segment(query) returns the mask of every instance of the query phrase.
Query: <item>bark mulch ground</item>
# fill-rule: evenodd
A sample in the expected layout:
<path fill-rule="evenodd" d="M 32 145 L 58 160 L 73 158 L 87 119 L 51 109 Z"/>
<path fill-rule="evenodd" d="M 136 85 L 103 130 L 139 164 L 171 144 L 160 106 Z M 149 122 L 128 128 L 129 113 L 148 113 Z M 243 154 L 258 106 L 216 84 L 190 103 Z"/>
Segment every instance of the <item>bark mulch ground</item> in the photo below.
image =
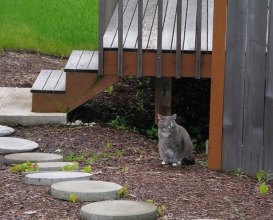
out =
<path fill-rule="evenodd" d="M 99 160 L 92 164 L 95 179 L 115 182 L 128 187 L 130 195 L 128 199 L 146 201 L 151 198 L 163 211 L 163 216 L 158 218 L 174 220 L 205 218 L 232 219 L 273 219 L 273 196 L 272 192 L 264 196 L 260 195 L 257 180 L 252 177 L 208 170 L 206 166 L 206 157 L 202 155 L 196 155 L 197 159 L 195 165 L 183 167 L 162 166 L 160 161 L 156 143 L 150 139 L 130 129 L 120 130 L 109 127 L 106 123 L 98 123 L 93 127 L 82 126 L 78 127 L 50 125 L 40 126 L 31 126 L 23 127 L 19 125 L 12 125 L 16 131 L 14 136 L 29 139 L 39 143 L 39 151 L 55 153 L 56 150 L 64 155 L 64 159 L 71 159 L 72 156 L 79 161 L 81 166 L 87 165 L 90 161 L 91 155 L 96 153 L 100 156 Z M 50 188 L 45 186 L 33 186 L 24 184 L 22 175 L 9 172 L 8 167 L 3 164 L 3 156 L 0 156 L 0 219 L 79 219 L 79 208 L 86 203 L 75 203 L 53 199 L 50 195 Z M 0 86 L 25 87 L 30 87 L 41 69 L 50 68 L 63 68 L 66 60 L 36 54 L 12 52 L 2 52 L 0 56 Z M 96 98 L 96 102 L 104 102 L 104 95 Z M 115 96 L 108 96 L 115 103 Z M 120 153 L 118 158 L 116 152 Z"/>

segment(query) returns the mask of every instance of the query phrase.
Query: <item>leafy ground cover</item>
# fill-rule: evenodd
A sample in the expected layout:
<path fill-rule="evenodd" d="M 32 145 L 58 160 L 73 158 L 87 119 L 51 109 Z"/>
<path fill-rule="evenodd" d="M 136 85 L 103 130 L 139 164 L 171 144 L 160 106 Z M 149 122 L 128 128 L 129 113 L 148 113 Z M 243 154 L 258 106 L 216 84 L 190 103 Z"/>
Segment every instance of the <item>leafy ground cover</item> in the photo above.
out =
<path fill-rule="evenodd" d="M 98 123 L 93 127 L 81 126 L 77 127 L 69 126 L 14 126 L 16 132 L 14 136 L 30 139 L 39 143 L 39 151 L 53 153 L 59 152 L 64 155 L 66 160 L 77 160 L 82 168 L 91 163 L 95 179 L 115 182 L 125 187 L 128 191 L 128 199 L 152 202 L 161 208 L 162 215 L 159 220 L 173 220 L 207 218 L 222 219 L 273 219 L 273 206 L 272 181 L 266 183 L 269 187 L 269 192 L 264 195 L 260 193 L 260 183 L 264 181 L 262 175 L 259 181 L 254 177 L 249 177 L 240 172 L 233 174 L 208 170 L 206 166 L 206 155 L 196 155 L 197 164 L 186 167 L 161 166 L 157 147 L 155 141 L 131 130 L 111 128 L 107 123 Z M 23 177 L 16 173 L 11 173 L 8 167 L 3 164 L 3 156 L 0 154 L 0 172 L 1 178 L 0 183 L 0 215 L 2 219 L 79 219 L 79 209 L 84 203 L 78 202 L 60 201 L 51 197 L 49 186 L 33 186 L 24 184 Z M 49 68 L 58 68 L 64 64 L 65 60 L 37 54 L 6 52 L 0 55 L 0 86 L 13 86 L 24 87 L 32 84 L 42 66 Z M 133 81 L 121 81 L 114 89 L 110 95 L 107 91 L 88 103 L 93 107 L 105 105 L 102 103 L 122 103 L 120 100 L 135 100 L 136 95 L 130 88 L 137 88 Z M 142 115 L 149 115 L 144 111 L 138 111 L 137 118 L 146 119 Z M 122 104 L 120 108 L 130 108 L 132 103 L 128 101 Z M 111 106 L 113 112 L 122 111 L 116 106 Z M 119 126 L 124 126 L 124 121 L 114 120 Z M 119 91 L 116 95 L 114 91 Z"/>
<path fill-rule="evenodd" d="M 42 53 L 62 56 L 69 55 L 72 49 L 97 49 L 98 33 L 98 0 L 79 0 L 75 1 L 67 0 L 7 0 L 0 0 L 0 25 L 1 29 L 0 34 L 0 50 L 23 50 L 40 52 Z"/>

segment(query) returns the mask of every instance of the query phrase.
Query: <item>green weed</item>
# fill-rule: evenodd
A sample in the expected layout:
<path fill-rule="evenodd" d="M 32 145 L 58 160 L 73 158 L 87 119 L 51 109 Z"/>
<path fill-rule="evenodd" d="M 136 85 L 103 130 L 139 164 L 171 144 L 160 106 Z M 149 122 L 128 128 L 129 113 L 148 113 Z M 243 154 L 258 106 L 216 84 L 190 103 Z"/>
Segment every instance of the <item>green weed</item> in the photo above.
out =
<path fill-rule="evenodd" d="M 83 167 L 82 171 L 85 173 L 91 173 L 93 169 L 92 168 L 90 165 L 88 166 Z"/>
<path fill-rule="evenodd" d="M 273 178 L 273 174 L 270 172 L 267 173 L 266 171 L 262 170 L 261 170 L 257 172 L 256 176 L 259 183 L 259 190 L 261 195 L 265 195 L 269 193 L 269 189 L 268 182 L 272 180 Z"/>
<path fill-rule="evenodd" d="M 156 139 L 158 138 L 158 129 L 154 127 L 151 128 L 146 130 L 146 133 L 149 138 Z"/>
<path fill-rule="evenodd" d="M 116 118 L 110 121 L 108 124 L 109 125 L 117 129 L 124 130 L 126 130 L 127 129 L 126 124 L 126 122 L 124 118 L 119 116 L 116 116 Z"/>
<path fill-rule="evenodd" d="M 128 198 L 129 196 L 129 192 L 128 187 L 121 187 L 123 188 L 117 191 L 118 198 Z"/>
<path fill-rule="evenodd" d="M 68 164 L 62 167 L 61 166 L 61 171 L 74 171 L 78 169 L 79 165 L 77 162 L 73 162 L 73 164 Z"/>
<path fill-rule="evenodd" d="M 14 165 L 9 168 L 10 172 L 16 173 L 17 172 L 21 172 L 19 173 L 26 172 L 37 172 L 39 171 L 38 164 L 36 163 L 32 163 L 28 161 L 29 162 Z"/>
<path fill-rule="evenodd" d="M 78 199 L 76 195 L 73 193 L 71 193 L 69 197 L 70 202 L 71 202 L 75 203 Z"/>

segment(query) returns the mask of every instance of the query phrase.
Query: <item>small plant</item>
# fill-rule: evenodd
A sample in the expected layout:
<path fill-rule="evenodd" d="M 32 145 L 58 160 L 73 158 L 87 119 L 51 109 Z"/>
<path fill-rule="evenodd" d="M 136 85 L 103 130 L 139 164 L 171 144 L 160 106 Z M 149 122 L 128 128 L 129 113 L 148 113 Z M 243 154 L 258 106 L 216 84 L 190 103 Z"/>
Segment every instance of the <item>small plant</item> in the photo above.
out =
<path fill-rule="evenodd" d="M 112 146 L 112 144 L 110 143 L 106 143 L 105 147 L 106 147 L 109 151 Z"/>
<path fill-rule="evenodd" d="M 82 171 L 85 173 L 91 173 L 92 171 L 92 167 L 90 166 L 87 166 L 83 167 Z"/>
<path fill-rule="evenodd" d="M 245 174 L 240 167 L 239 169 L 238 167 L 237 171 L 234 172 L 234 175 L 240 177 L 244 176 Z"/>
<path fill-rule="evenodd" d="M 154 127 L 151 128 L 146 130 L 146 133 L 149 138 L 156 139 L 158 138 L 158 129 Z"/>
<path fill-rule="evenodd" d="M 129 196 L 129 194 L 128 187 L 121 187 L 123 188 L 117 191 L 118 198 L 128 198 Z"/>
<path fill-rule="evenodd" d="M 73 164 L 68 164 L 62 167 L 61 166 L 61 171 L 73 171 L 78 169 L 79 165 L 77 162 L 73 162 Z"/>
<path fill-rule="evenodd" d="M 161 205 L 157 207 L 157 215 L 158 217 L 162 217 L 164 214 L 166 210 L 166 206 L 165 205 Z M 154 201 L 152 199 L 148 199 L 146 202 L 149 204 L 150 204 L 154 205 Z"/>
<path fill-rule="evenodd" d="M 122 117 L 116 116 L 116 118 L 110 121 L 108 124 L 109 125 L 117 129 L 125 130 L 126 128 L 126 122 L 124 118 Z"/>
<path fill-rule="evenodd" d="M 70 202 L 71 202 L 75 203 L 77 200 L 77 196 L 73 193 L 71 193 L 69 197 Z"/>
<path fill-rule="evenodd" d="M 113 93 L 114 87 L 112 85 L 108 87 L 105 92 L 106 92 L 111 95 Z"/>
<path fill-rule="evenodd" d="M 259 187 L 260 193 L 261 195 L 265 195 L 268 194 L 269 190 L 268 182 L 273 179 L 273 174 L 270 172 L 267 173 L 266 171 L 262 170 L 261 170 L 257 172 L 256 176 L 259 183 Z"/>
<path fill-rule="evenodd" d="M 120 169 L 120 172 L 123 173 L 128 173 L 129 171 L 129 167 L 124 167 Z"/>
<path fill-rule="evenodd" d="M 201 162 L 201 166 L 205 167 L 203 168 L 208 168 L 208 160 L 203 161 Z"/>
<path fill-rule="evenodd" d="M 18 172 L 22 173 L 23 172 L 37 172 L 39 171 L 38 164 L 36 163 L 32 163 L 28 161 L 29 162 L 13 165 L 15 166 L 11 166 L 9 170 L 14 173 Z"/>

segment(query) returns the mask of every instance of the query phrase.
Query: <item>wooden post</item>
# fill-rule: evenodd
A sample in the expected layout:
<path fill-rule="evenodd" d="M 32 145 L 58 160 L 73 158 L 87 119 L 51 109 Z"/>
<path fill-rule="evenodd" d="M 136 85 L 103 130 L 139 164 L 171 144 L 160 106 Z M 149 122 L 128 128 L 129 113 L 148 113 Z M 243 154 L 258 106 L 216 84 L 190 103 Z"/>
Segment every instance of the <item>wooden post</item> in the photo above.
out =
<path fill-rule="evenodd" d="M 227 3 L 227 0 L 218 0 L 214 2 L 214 18 L 213 43 L 212 58 L 211 81 L 211 90 L 210 113 L 210 119 L 209 142 L 208 168 L 220 170 L 222 161 L 222 140 L 223 118 L 223 104 L 224 84 L 225 62 L 225 51 L 226 29 Z"/>
<path fill-rule="evenodd" d="M 158 113 L 164 116 L 171 115 L 171 103 L 172 83 L 172 78 L 162 78 L 158 79 L 155 79 L 155 124 L 158 124 Z"/>

